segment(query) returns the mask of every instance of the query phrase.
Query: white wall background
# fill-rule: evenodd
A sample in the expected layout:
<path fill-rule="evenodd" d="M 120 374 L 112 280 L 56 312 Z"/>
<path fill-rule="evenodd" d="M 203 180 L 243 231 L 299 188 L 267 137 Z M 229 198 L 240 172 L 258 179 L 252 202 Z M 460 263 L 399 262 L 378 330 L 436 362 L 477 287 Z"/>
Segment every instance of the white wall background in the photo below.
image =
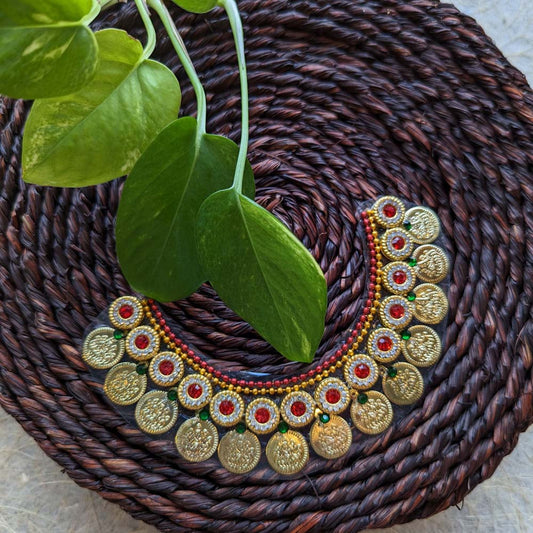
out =
<path fill-rule="evenodd" d="M 13 419 L 0 410 L 0 533 L 155 533 L 155 529 L 132 519 L 116 506 L 106 502 L 95 494 L 79 487 L 60 471 L 60 467 L 47 457 Z M 462 510 L 452 508 L 429 519 L 391 528 L 386 533 L 533 533 L 533 428 L 521 436 L 519 444 L 511 456 L 505 458 L 495 475 L 478 487 L 466 498 Z M 477 19 L 512 63 L 525 73 L 530 83 L 533 83 L 533 0 L 457 0 L 456 4 L 461 10 Z"/>

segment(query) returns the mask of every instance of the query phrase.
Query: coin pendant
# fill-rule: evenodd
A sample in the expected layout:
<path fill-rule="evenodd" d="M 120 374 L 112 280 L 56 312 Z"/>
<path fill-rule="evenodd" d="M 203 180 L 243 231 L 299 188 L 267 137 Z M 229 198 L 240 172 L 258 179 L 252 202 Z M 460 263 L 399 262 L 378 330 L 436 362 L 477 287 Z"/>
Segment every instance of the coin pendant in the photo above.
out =
<path fill-rule="evenodd" d="M 218 456 L 220 461 L 224 468 L 230 472 L 237 474 L 241 474 L 249 472 L 255 468 L 259 462 L 261 455 L 261 446 L 259 440 L 255 434 L 247 430 L 243 434 L 233 430 L 225 434 L 220 441 L 218 448 Z"/>
<path fill-rule="evenodd" d="M 395 377 L 389 377 L 386 373 L 383 377 L 382 384 L 384 393 L 390 401 L 398 405 L 408 405 L 414 403 L 422 396 L 424 387 L 422 376 L 417 368 L 409 363 L 402 362 L 393 365 L 397 372 Z"/>
<path fill-rule="evenodd" d="M 409 328 L 410 338 L 401 342 L 402 353 L 407 361 L 412 364 L 419 367 L 427 367 L 436 363 L 440 357 L 441 353 L 441 342 L 438 334 L 430 327 L 422 325 L 416 325 Z"/>
<path fill-rule="evenodd" d="M 198 417 L 194 417 L 184 422 L 177 431 L 175 439 L 176 448 L 183 458 L 191 462 L 201 462 L 209 459 L 215 453 L 218 443 L 218 433 L 216 427 L 208 420 L 202 420 Z"/>
<path fill-rule="evenodd" d="M 146 390 L 147 382 L 146 376 L 138 374 L 136 370 L 136 363 L 120 363 L 111 368 L 107 374 L 104 384 L 104 391 L 108 398 L 114 403 L 118 405 L 130 405 L 139 400 Z"/>
<path fill-rule="evenodd" d="M 438 283 L 447 277 L 449 270 L 449 262 L 446 254 L 442 248 L 432 245 L 424 245 L 415 249 L 412 255 L 416 260 L 415 272 L 419 279 L 425 282 Z"/>
<path fill-rule="evenodd" d="M 116 339 L 114 336 L 114 329 L 107 327 L 100 327 L 90 332 L 84 342 L 82 356 L 83 360 L 92 367 L 98 369 L 106 369 L 111 367 L 120 361 L 125 351 L 125 343 L 124 339 Z"/>
<path fill-rule="evenodd" d="M 271 437 L 266 447 L 266 453 L 267 459 L 271 467 L 277 472 L 281 474 L 288 475 L 295 474 L 304 468 L 309 458 L 309 449 L 304 437 L 299 433 L 293 430 L 290 430 L 285 433 L 277 432 Z"/>
<path fill-rule="evenodd" d="M 385 395 L 377 391 L 368 391 L 366 394 L 368 400 L 364 403 L 359 403 L 357 399 L 352 402 L 351 409 L 351 418 L 356 428 L 363 433 L 373 435 L 380 433 L 386 430 L 392 422 L 393 416 L 393 409 L 390 402 Z"/>
<path fill-rule="evenodd" d="M 319 455 L 327 459 L 335 459 L 345 455 L 348 451 L 352 442 L 352 432 L 348 423 L 341 416 L 332 415 L 327 423 L 323 423 L 319 420 L 315 421 L 310 430 L 310 440 L 313 450 Z"/>
<path fill-rule="evenodd" d="M 448 310 L 448 301 L 444 292 L 439 286 L 427 283 L 416 286 L 413 291 L 416 297 L 414 304 L 414 316 L 420 321 L 429 324 L 437 324 L 445 318 Z"/>
<path fill-rule="evenodd" d="M 167 432 L 176 422 L 178 414 L 177 403 L 169 400 L 166 392 L 155 390 L 144 394 L 137 404 L 135 411 L 135 418 L 138 425 L 141 430 L 147 433 L 154 434 L 159 434 Z"/>
<path fill-rule="evenodd" d="M 440 231 L 440 223 L 437 215 L 429 208 L 416 206 L 410 209 L 405 213 L 404 220 L 410 224 L 409 233 L 415 243 L 422 244 L 432 243 L 438 236 Z"/>

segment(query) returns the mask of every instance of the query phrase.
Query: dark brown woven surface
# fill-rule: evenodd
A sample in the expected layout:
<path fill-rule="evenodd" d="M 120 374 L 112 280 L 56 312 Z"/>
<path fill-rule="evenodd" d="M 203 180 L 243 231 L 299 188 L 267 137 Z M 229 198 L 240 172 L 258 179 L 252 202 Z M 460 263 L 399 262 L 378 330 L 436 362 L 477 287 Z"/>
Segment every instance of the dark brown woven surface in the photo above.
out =
<path fill-rule="evenodd" d="M 129 292 L 115 260 L 113 226 L 120 190 L 119 181 L 95 188 L 68 190 L 27 187 L 19 179 L 21 136 L 27 108 L 22 102 L 0 102 L 0 284 L 1 298 L 0 403 L 78 483 L 117 503 L 134 516 L 167 531 L 355 531 L 367 527 L 382 527 L 430 515 L 458 502 L 495 469 L 533 419 L 532 336 L 533 96 L 522 75 L 510 66 L 477 25 L 448 5 L 426 0 L 346 0 L 330 2 L 254 0 L 241 3 L 246 28 L 251 90 L 251 158 L 257 178 L 259 201 L 287 223 L 309 247 L 327 274 L 330 303 L 325 336 L 319 357 L 339 343 L 361 304 L 365 273 L 355 214 L 357 202 L 389 192 L 436 209 L 443 223 L 445 242 L 453 261 L 449 319 L 443 357 L 430 374 L 426 397 L 379 438 L 356 435 L 349 455 L 337 461 L 312 460 L 299 480 L 285 480 L 265 468 L 244 476 L 229 475 L 214 460 L 193 466 L 178 458 L 171 442 L 153 440 L 129 425 L 105 402 L 79 356 L 84 327 L 117 296 Z M 181 324 L 191 342 L 232 369 L 258 366 L 267 371 L 293 372 L 268 347 L 204 288 L 198 295 L 165 310 Z M 179 22 L 208 91 L 210 131 L 239 137 L 239 103 L 234 51 L 227 22 L 219 11 L 206 17 L 184 16 Z M 132 5 L 108 12 L 105 24 L 116 24 L 142 37 Z M 186 114 L 194 111 L 192 92 L 180 72 Z M 166 43 L 158 49 L 158 57 L 178 67 Z"/>

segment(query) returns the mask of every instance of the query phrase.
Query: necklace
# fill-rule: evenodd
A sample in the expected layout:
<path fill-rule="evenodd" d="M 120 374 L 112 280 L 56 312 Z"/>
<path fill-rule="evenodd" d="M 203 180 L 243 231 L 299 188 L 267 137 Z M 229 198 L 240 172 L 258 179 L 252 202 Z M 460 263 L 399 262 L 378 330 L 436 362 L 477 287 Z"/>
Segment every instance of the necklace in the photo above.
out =
<path fill-rule="evenodd" d="M 410 405 L 422 397 L 424 386 L 420 370 L 437 362 L 441 352 L 441 340 L 434 327 L 444 320 L 448 306 L 447 297 L 439 285 L 448 277 L 449 265 L 444 249 L 432 244 L 440 234 L 440 224 L 435 212 L 417 205 L 406 209 L 404 202 L 395 197 L 385 196 L 378 199 L 370 209 L 361 213 L 366 236 L 369 271 L 364 308 L 360 317 L 344 344 L 321 363 L 298 375 L 262 381 L 224 373 L 212 366 L 172 332 L 156 302 L 131 296 L 121 296 L 109 306 L 106 324 L 95 327 L 83 341 L 83 360 L 96 371 L 106 370 L 103 388 L 108 399 L 122 409 L 134 409 L 133 415 L 139 428 L 148 434 L 163 435 L 178 427 L 174 439 L 178 453 L 189 462 L 206 461 L 217 452 L 221 465 L 232 473 L 247 473 L 258 465 L 263 454 L 260 438 L 271 434 L 264 449 L 268 464 L 280 474 L 291 475 L 302 470 L 310 458 L 309 442 L 314 453 L 326 459 L 336 459 L 346 454 L 351 446 L 354 429 L 372 436 L 385 431 L 393 421 L 393 405 Z"/>

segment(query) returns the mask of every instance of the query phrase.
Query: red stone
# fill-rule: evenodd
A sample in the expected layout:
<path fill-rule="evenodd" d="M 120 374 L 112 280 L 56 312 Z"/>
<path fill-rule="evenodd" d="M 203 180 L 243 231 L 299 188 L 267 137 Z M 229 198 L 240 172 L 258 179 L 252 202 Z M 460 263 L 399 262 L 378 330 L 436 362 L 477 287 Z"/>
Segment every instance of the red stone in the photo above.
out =
<path fill-rule="evenodd" d="M 397 213 L 397 211 L 396 207 L 392 204 L 387 204 L 383 207 L 382 211 L 385 217 L 389 218 L 393 218 Z"/>
<path fill-rule="evenodd" d="M 327 402 L 331 404 L 335 404 L 339 402 L 341 398 L 341 394 L 339 390 L 334 388 L 333 388 L 326 390 L 326 394 L 325 397 Z"/>
<path fill-rule="evenodd" d="M 135 339 L 135 345 L 139 350 L 143 350 L 147 348 L 150 344 L 150 340 L 148 336 L 143 334 L 139 334 Z"/>
<path fill-rule="evenodd" d="M 399 285 L 403 285 L 407 280 L 407 275 L 404 271 L 400 270 L 398 270 L 393 273 L 392 278 L 395 283 Z"/>
<path fill-rule="evenodd" d="M 119 309 L 119 314 L 121 318 L 126 319 L 130 318 L 133 314 L 134 313 L 134 309 L 131 305 L 127 304 L 123 304 Z"/>
<path fill-rule="evenodd" d="M 406 243 L 404 238 L 400 236 L 396 236 L 391 240 L 391 244 L 394 249 L 397 250 L 401 250 L 405 247 Z"/>
<path fill-rule="evenodd" d="M 231 415 L 234 411 L 235 410 L 235 406 L 233 402 L 229 400 L 224 400 L 219 404 L 219 409 L 222 414 L 222 415 L 227 416 Z"/>
<path fill-rule="evenodd" d="M 377 346 L 380 351 L 385 352 L 389 351 L 391 350 L 393 346 L 393 342 L 391 338 L 387 336 L 382 336 L 377 339 Z"/>
<path fill-rule="evenodd" d="M 397 320 L 402 318 L 405 314 L 405 308 L 400 304 L 392 304 L 389 311 L 391 316 L 391 317 Z"/>
<path fill-rule="evenodd" d="M 175 367 L 173 362 L 169 360 L 164 360 L 160 362 L 159 367 L 159 372 L 164 375 L 167 376 L 173 373 Z"/>
<path fill-rule="evenodd" d="M 188 395 L 192 398 L 194 399 L 198 399 L 202 394 L 203 393 L 203 389 L 200 385 L 196 383 L 193 383 L 188 386 L 187 391 Z"/>
<path fill-rule="evenodd" d="M 370 368 L 368 365 L 364 363 L 360 363 L 355 367 L 354 372 L 357 378 L 362 379 L 363 379 L 367 378 L 370 374 Z"/>
<path fill-rule="evenodd" d="M 290 408 L 292 414 L 297 417 L 300 417 L 304 415 L 307 409 L 305 403 L 301 401 L 298 400 L 293 402 Z"/>
<path fill-rule="evenodd" d="M 254 416 L 256 420 L 258 423 L 263 424 L 267 423 L 270 419 L 270 413 L 268 409 L 263 407 L 259 407 L 255 412 Z"/>

